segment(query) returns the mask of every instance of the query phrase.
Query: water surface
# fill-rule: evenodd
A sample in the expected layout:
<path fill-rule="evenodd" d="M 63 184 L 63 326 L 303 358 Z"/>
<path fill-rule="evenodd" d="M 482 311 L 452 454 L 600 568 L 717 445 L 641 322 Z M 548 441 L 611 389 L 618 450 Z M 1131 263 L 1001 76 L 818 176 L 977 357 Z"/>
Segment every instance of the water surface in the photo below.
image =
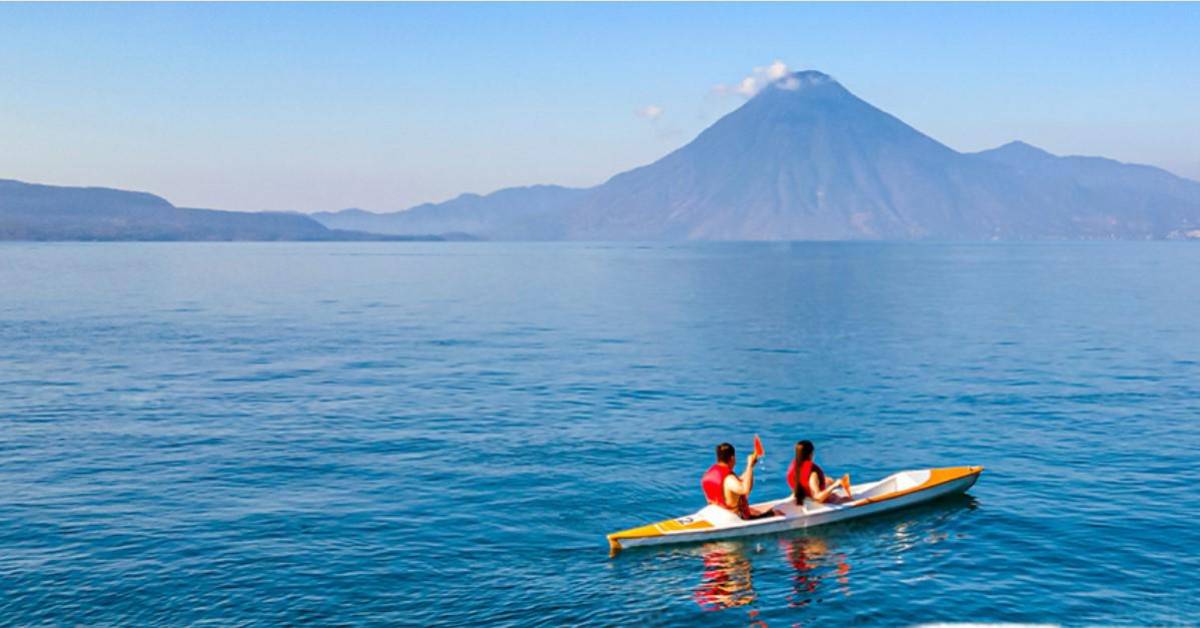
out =
<path fill-rule="evenodd" d="M 717 244 L 653 245 L 437 243 L 255 244 L 8 244 L 0 248 L 0 616 L 14 623 L 506 623 L 795 624 L 964 620 L 1152 623 L 1196 620 L 1200 535 L 1200 248 L 1183 243 L 945 244 Z M 970 495 L 860 522 L 743 541 L 606 555 L 604 533 L 692 511 L 701 505 L 698 480 L 722 439 L 746 449 L 757 431 L 768 446 L 755 493 L 768 498 L 782 494 L 789 443 L 809 437 L 826 469 L 868 480 L 901 469 L 981 463 L 988 469 Z"/>

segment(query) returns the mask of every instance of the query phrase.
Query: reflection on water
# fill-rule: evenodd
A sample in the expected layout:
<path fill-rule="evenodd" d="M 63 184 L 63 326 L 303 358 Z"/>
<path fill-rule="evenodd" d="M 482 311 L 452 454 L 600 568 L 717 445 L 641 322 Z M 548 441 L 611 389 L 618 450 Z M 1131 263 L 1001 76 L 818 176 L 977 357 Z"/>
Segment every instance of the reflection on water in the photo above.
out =
<path fill-rule="evenodd" d="M 833 590 L 844 596 L 851 596 L 850 581 L 851 567 L 844 553 L 831 550 L 824 538 L 807 536 L 780 538 L 778 544 L 781 553 L 793 570 L 791 591 L 787 598 L 789 607 L 802 608 L 818 599 L 818 594 L 832 585 L 837 586 Z M 753 564 L 746 554 L 744 545 L 736 542 L 706 544 L 701 549 L 703 571 L 693 596 L 697 604 L 706 611 L 722 610 L 749 605 L 759 599 L 753 581 Z M 751 623 L 765 625 L 757 619 L 757 611 L 752 609 L 750 615 Z"/>
<path fill-rule="evenodd" d="M 785 601 L 788 608 L 801 610 L 838 599 L 850 598 L 853 593 L 851 555 L 861 562 L 864 550 L 877 561 L 883 556 L 901 566 L 905 564 L 907 554 L 915 553 L 914 560 L 925 563 L 938 555 L 933 547 L 954 538 L 963 538 L 963 533 L 952 534 L 945 528 L 961 513 L 978 508 L 975 498 L 969 495 L 954 496 L 868 520 L 813 530 L 784 533 L 774 541 L 744 539 L 712 543 L 684 550 L 687 555 L 702 558 L 701 578 L 693 591 L 693 599 L 705 612 L 744 607 L 751 626 L 766 626 L 758 613 Z M 760 580 L 756 590 L 753 575 L 757 566 Z M 782 567 L 788 575 L 785 581 L 778 570 Z"/>
<path fill-rule="evenodd" d="M 895 515 L 902 518 L 897 520 L 892 527 L 891 541 L 888 547 L 894 563 L 898 566 L 905 565 L 905 554 L 915 548 L 929 544 L 937 544 L 949 538 L 949 534 L 940 528 L 964 510 L 973 510 L 979 507 L 975 497 L 969 494 L 947 496 L 931 503 L 924 504 Z"/>
<path fill-rule="evenodd" d="M 701 581 L 694 593 L 694 598 L 699 605 L 706 610 L 720 610 L 747 605 L 753 602 L 757 596 L 753 588 L 751 564 L 744 554 L 741 545 L 734 543 L 718 543 L 703 546 L 703 572 Z"/>
<path fill-rule="evenodd" d="M 792 537 L 780 539 L 779 545 L 795 573 L 792 578 L 792 589 L 788 599 L 789 607 L 797 608 L 807 606 L 815 599 L 824 579 L 831 575 L 835 576 L 839 591 L 845 596 L 851 595 L 849 575 L 851 568 L 844 553 L 830 551 L 824 539 L 817 537 Z M 832 574 L 819 572 L 820 568 L 832 566 Z"/>

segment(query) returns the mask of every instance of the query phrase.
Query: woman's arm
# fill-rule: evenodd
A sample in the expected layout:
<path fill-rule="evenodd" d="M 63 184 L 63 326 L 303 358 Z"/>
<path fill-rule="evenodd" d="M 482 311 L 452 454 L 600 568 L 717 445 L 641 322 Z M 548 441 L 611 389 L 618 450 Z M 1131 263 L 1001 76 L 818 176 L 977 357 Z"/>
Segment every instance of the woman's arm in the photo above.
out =
<path fill-rule="evenodd" d="M 821 503 L 825 503 L 836 489 L 840 486 L 840 482 L 827 482 L 826 487 L 818 487 L 816 473 L 810 475 L 809 480 L 809 487 L 814 500 Z M 849 476 L 843 476 L 844 480 Z"/>

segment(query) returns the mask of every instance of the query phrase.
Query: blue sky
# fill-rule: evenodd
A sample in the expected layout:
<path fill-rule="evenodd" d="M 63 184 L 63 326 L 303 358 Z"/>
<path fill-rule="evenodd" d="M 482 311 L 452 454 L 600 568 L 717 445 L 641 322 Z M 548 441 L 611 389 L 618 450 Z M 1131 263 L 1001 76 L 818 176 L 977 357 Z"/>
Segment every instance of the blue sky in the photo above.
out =
<path fill-rule="evenodd" d="M 740 95 L 713 93 L 777 59 L 794 69 L 818 69 L 834 76 L 854 93 L 958 150 L 980 150 L 1018 138 L 1060 154 L 1092 154 L 1161 166 L 1200 180 L 1200 5 L 1192 4 L 456 4 L 0 4 L 0 177 L 66 185 L 102 185 L 155 192 L 180 205 L 228 209 L 314 211 L 355 206 L 382 211 L 518 184 L 592 185 L 672 150 L 742 102 Z M 657 118 L 637 114 L 650 105 L 662 109 Z"/>

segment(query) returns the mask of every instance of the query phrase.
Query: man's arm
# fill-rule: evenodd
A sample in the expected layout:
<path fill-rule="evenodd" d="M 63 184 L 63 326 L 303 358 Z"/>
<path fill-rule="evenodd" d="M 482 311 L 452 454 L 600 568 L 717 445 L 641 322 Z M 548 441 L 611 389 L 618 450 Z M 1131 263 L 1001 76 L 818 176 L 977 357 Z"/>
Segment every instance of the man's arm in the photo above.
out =
<path fill-rule="evenodd" d="M 728 475 L 725 480 L 726 488 L 732 493 L 737 495 L 746 496 L 752 491 L 754 479 L 753 470 L 758 458 L 754 454 L 750 454 L 747 459 L 746 463 L 746 467 L 740 477 L 733 474 Z"/>
<path fill-rule="evenodd" d="M 741 482 L 745 489 L 744 495 L 748 495 L 752 489 L 754 481 L 753 472 L 757 462 L 758 458 L 756 454 L 752 453 L 747 457 L 745 470 L 741 476 Z"/>

